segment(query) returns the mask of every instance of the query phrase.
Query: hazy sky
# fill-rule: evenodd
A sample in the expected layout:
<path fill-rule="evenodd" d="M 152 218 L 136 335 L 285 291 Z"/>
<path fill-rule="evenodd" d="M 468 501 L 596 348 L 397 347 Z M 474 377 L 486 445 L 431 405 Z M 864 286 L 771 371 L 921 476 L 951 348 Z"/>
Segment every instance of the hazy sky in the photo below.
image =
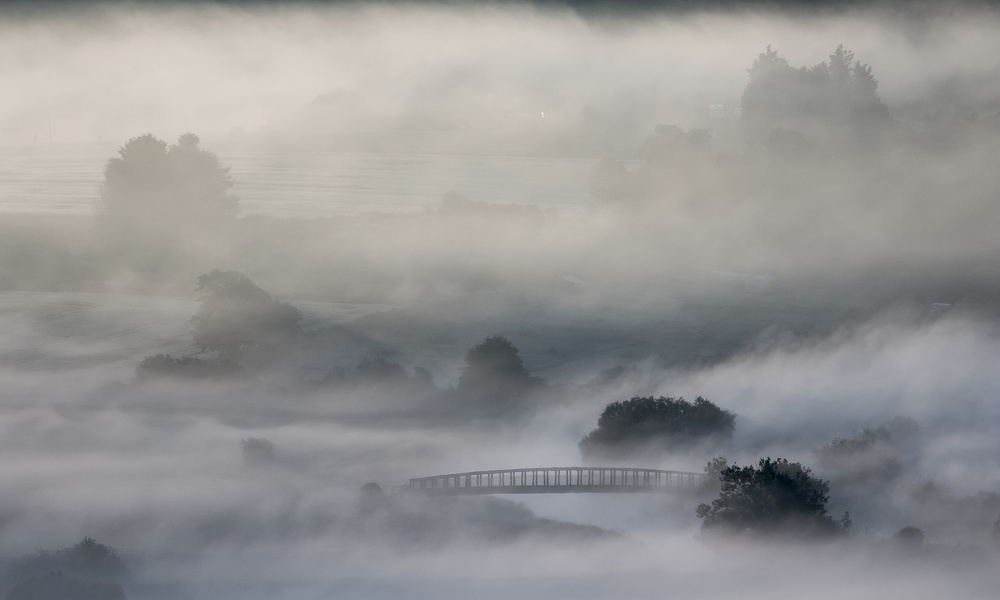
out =
<path fill-rule="evenodd" d="M 252 132 L 284 123 L 317 96 L 333 93 L 349 94 L 342 120 L 350 124 L 353 110 L 389 122 L 395 114 L 417 110 L 481 114 L 546 111 L 552 116 L 588 105 L 611 109 L 622 99 L 651 94 L 665 104 L 679 106 L 738 101 L 750 63 L 769 43 L 796 65 L 817 64 L 841 42 L 873 67 L 884 101 L 891 106 L 909 103 L 947 80 L 980 79 L 979 93 L 995 98 L 1000 51 L 995 15 L 976 11 L 914 19 L 880 12 L 784 13 L 754 9 L 712 13 L 654 14 L 638 19 L 583 16 L 558 5 L 537 9 L 521 4 L 484 5 L 347 3 L 326 5 L 251 3 L 226 4 L 112 4 L 60 6 L 22 14 L 8 7 L 0 26 L 0 77 L 6 92 L 0 104 L 0 126 L 6 146 L 47 140 L 50 129 L 54 142 L 120 140 L 148 131 L 169 139 L 189 129 L 215 141 L 237 131 Z"/>

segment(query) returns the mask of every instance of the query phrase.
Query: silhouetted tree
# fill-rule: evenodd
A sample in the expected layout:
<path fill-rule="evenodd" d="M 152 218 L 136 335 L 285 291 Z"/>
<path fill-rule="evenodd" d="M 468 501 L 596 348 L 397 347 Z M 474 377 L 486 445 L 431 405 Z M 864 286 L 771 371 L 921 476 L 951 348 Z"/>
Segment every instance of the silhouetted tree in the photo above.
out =
<path fill-rule="evenodd" d="M 176 145 L 170 146 L 148 133 L 128 140 L 119 151 L 119 157 L 110 159 L 105 167 L 102 191 L 102 212 L 111 219 L 120 219 L 133 225 L 141 223 L 165 222 L 174 226 L 184 223 L 208 225 L 235 217 L 238 211 L 238 198 L 228 192 L 234 184 L 227 167 L 222 166 L 215 154 L 199 149 L 199 138 L 190 132 L 181 136 Z"/>
<path fill-rule="evenodd" d="M 725 457 L 720 455 L 710 460 L 705 466 L 703 470 L 707 477 L 703 489 L 706 493 L 718 493 L 721 488 L 721 473 L 729 466 L 728 461 Z"/>
<path fill-rule="evenodd" d="M 760 460 L 757 466 L 728 466 L 720 472 L 720 495 L 710 504 L 699 504 L 697 514 L 702 520 L 702 530 L 707 533 L 730 535 L 815 537 L 835 535 L 845 530 L 827 514 L 826 504 L 829 494 L 828 483 L 812 476 L 810 470 L 781 458 L 776 459 L 766 458 Z M 844 525 L 850 521 L 845 514 Z"/>
<path fill-rule="evenodd" d="M 849 438 L 836 438 L 829 444 L 815 451 L 819 470 L 825 475 L 831 477 L 834 481 L 870 492 L 884 487 L 889 484 L 901 474 L 902 466 L 896 459 L 882 450 L 891 443 L 891 432 L 886 426 L 875 428 L 866 428 Z"/>
<path fill-rule="evenodd" d="M 119 156 L 109 160 L 104 171 L 99 218 L 98 251 L 106 258 L 126 260 L 133 266 L 147 270 L 161 267 L 166 258 L 182 249 L 178 246 L 183 237 L 217 235 L 221 226 L 233 219 L 238 211 L 238 198 L 229 192 L 233 184 L 228 167 L 222 166 L 215 155 L 199 148 L 199 138 L 190 132 L 181 136 L 176 145 L 170 146 L 148 133 L 128 140 L 119 151 Z"/>
<path fill-rule="evenodd" d="M 888 110 L 878 97 L 876 81 L 869 66 L 854 59 L 854 54 L 841 45 L 829 56 L 829 60 L 812 67 L 793 68 L 788 62 L 769 46 L 757 58 L 748 70 L 749 80 L 742 96 L 742 120 L 745 132 L 750 139 L 767 142 L 774 146 L 800 151 L 811 143 L 867 141 L 889 118 Z"/>
<path fill-rule="evenodd" d="M 925 534 L 921 529 L 912 526 L 908 526 L 899 530 L 890 539 L 900 547 L 911 551 L 920 549 L 923 545 Z"/>
<path fill-rule="evenodd" d="M 125 600 L 123 588 L 116 580 L 128 576 L 128 569 L 115 550 L 88 537 L 73 546 L 53 551 L 39 551 L 35 554 L 13 561 L 8 572 L 15 583 L 5 597 L 9 600 Z"/>
<path fill-rule="evenodd" d="M 269 294 L 257 286 L 244 275 L 234 271 L 213 270 L 209 273 L 199 277 L 196 291 L 201 293 L 199 310 L 192 320 L 194 327 L 194 344 L 204 351 L 217 351 L 221 361 L 235 363 L 247 349 L 257 348 L 267 355 L 290 342 L 301 334 L 301 314 L 295 307 L 272 298 Z"/>
<path fill-rule="evenodd" d="M 736 415 L 699 396 L 693 403 L 682 398 L 652 397 L 635 397 L 627 401 L 608 404 L 598 419 L 598 427 L 578 442 L 582 456 L 628 454 L 639 449 L 653 447 L 667 450 L 705 442 L 714 443 L 725 443 L 731 440 Z"/>
<path fill-rule="evenodd" d="M 520 357 L 518 349 L 503 335 L 490 335 L 467 352 L 465 359 L 466 364 L 458 383 L 458 392 L 465 397 L 480 402 L 498 409 L 510 408 L 523 399 L 526 393 L 542 384 L 542 380 L 529 374 Z"/>

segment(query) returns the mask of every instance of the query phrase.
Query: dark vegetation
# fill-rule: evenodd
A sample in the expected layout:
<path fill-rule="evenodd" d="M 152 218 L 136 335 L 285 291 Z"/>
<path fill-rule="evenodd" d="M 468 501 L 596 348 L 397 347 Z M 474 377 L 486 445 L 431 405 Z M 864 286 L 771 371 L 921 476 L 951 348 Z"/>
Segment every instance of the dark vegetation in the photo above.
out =
<path fill-rule="evenodd" d="M 467 351 L 465 358 L 465 366 L 459 379 L 456 391 L 460 401 L 473 404 L 477 409 L 486 408 L 489 412 L 506 413 L 523 407 L 532 392 L 538 390 L 544 383 L 541 379 L 530 375 L 519 356 L 519 350 L 504 336 L 495 334 L 486 337 L 483 341 Z"/>
<path fill-rule="evenodd" d="M 912 452 L 920 427 L 911 419 L 897 418 L 884 425 L 874 428 L 867 427 L 847 438 L 837 438 L 827 445 L 815 450 L 817 468 L 841 489 L 848 492 L 866 495 L 878 493 L 892 487 L 893 483 L 903 472 L 903 465 L 897 456 Z"/>
<path fill-rule="evenodd" d="M 51 551 L 38 550 L 35 554 L 23 557 L 13 562 L 8 569 L 8 576 L 11 586 L 6 595 L 6 600 L 125 600 L 125 595 L 121 582 L 129 578 L 129 570 L 113 548 L 100 543 L 88 536 L 73 546 Z"/>
<path fill-rule="evenodd" d="M 758 56 L 749 70 L 749 81 L 742 95 L 743 127 L 748 138 L 777 151 L 792 153 L 834 148 L 854 152 L 871 152 L 892 125 L 888 109 L 881 101 L 877 93 L 878 83 L 873 76 L 871 67 L 855 59 L 853 54 L 841 45 L 829 56 L 829 60 L 812 67 L 794 68 L 770 46 Z"/>
<path fill-rule="evenodd" d="M 209 358 L 191 357 L 175 357 L 161 353 L 146 357 L 137 365 L 137 378 L 142 382 L 174 376 L 195 380 L 221 380 L 246 377 L 240 361 L 259 365 L 272 359 L 280 352 L 293 346 L 302 336 L 300 312 L 293 306 L 275 299 L 239 272 L 213 270 L 198 278 L 196 290 L 200 295 L 198 312 L 190 319 L 194 327 L 192 345 L 214 356 Z"/>
<path fill-rule="evenodd" d="M 701 397 L 697 397 L 693 403 L 682 398 L 650 397 L 635 397 L 629 400 L 610 403 L 598 418 L 598 427 L 580 441 L 579 448 L 584 458 L 603 457 L 624 457 L 643 451 L 655 450 L 661 453 L 698 446 L 724 446 L 731 442 L 735 419 L 734 414 Z"/>
<path fill-rule="evenodd" d="M 220 361 L 224 363 L 235 364 L 249 352 L 254 352 L 258 358 L 267 359 L 295 341 L 302 333 L 299 323 L 302 317 L 297 308 L 276 300 L 239 272 L 214 270 L 198 278 L 196 292 L 200 293 L 198 313 L 192 318 L 194 329 L 193 344 L 202 350 L 216 352 Z"/>
<path fill-rule="evenodd" d="M 718 497 L 709 504 L 699 504 L 697 514 L 702 520 L 702 531 L 708 534 L 760 538 L 782 536 L 801 538 L 821 538 L 841 534 L 850 528 L 850 519 L 846 513 L 839 523 L 828 515 L 826 505 L 829 498 L 829 487 L 827 482 L 814 477 L 809 469 L 781 458 L 773 460 L 769 457 L 760 460 L 758 464 L 741 467 L 736 465 L 728 466 L 719 472 L 720 492 Z"/>
<path fill-rule="evenodd" d="M 218 244 L 238 213 L 238 199 L 229 192 L 233 182 L 226 167 L 222 166 L 215 155 L 199 148 L 199 137 L 189 133 L 181 136 L 176 144 L 171 146 L 149 134 L 141 135 L 126 142 L 119 152 L 119 157 L 110 159 L 105 169 L 94 254 L 104 268 L 126 268 L 148 276 L 162 276 L 174 270 L 180 257 L 190 259 Z"/>

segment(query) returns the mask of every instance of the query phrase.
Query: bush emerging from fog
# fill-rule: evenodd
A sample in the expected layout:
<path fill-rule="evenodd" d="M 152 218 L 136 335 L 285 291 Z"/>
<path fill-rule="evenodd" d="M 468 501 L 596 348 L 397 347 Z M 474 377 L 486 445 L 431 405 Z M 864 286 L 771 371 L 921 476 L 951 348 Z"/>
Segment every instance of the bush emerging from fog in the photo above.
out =
<path fill-rule="evenodd" d="M 89 537 L 85 537 L 75 545 L 59 549 L 53 552 L 40 550 L 33 554 L 14 561 L 10 568 L 11 579 L 25 581 L 35 581 L 28 588 L 48 586 L 47 578 L 55 574 L 65 578 L 67 583 L 84 581 L 89 582 L 108 582 L 128 576 L 128 569 L 116 550 Z"/>
<path fill-rule="evenodd" d="M 921 529 L 912 526 L 908 526 L 901 529 L 892 536 L 891 540 L 901 547 L 913 550 L 918 549 L 923 546 L 925 534 Z"/>
<path fill-rule="evenodd" d="M 876 428 L 866 428 L 849 438 L 836 438 L 829 444 L 815 451 L 819 468 L 824 474 L 853 487 L 877 490 L 889 484 L 902 473 L 902 466 L 897 460 L 882 449 L 893 441 L 889 428 L 883 426 Z"/>
<path fill-rule="evenodd" d="M 703 470 L 707 477 L 704 482 L 702 488 L 705 493 L 712 494 L 718 493 L 721 489 L 721 474 L 728 466 L 728 459 L 720 455 L 707 462 Z"/>
<path fill-rule="evenodd" d="M 703 443 L 718 444 L 731 442 L 735 419 L 734 414 L 701 397 L 697 397 L 693 403 L 681 398 L 659 397 L 635 397 L 629 400 L 608 404 L 598 419 L 598 427 L 583 438 L 578 444 L 583 457 L 602 456 L 622 456 L 644 449 L 671 450 Z"/>
<path fill-rule="evenodd" d="M 749 81 L 742 95 L 742 122 L 745 134 L 752 140 L 768 143 L 780 150 L 806 149 L 820 140 L 838 140 L 856 147 L 867 141 L 883 126 L 891 122 L 888 109 L 881 101 L 877 93 L 878 83 L 872 74 L 871 66 L 854 59 L 854 53 L 841 46 L 836 48 L 827 61 L 811 67 L 795 68 L 769 46 L 757 58 L 748 70 Z"/>
<path fill-rule="evenodd" d="M 295 307 L 275 299 L 240 272 L 213 270 L 198 278 L 196 291 L 201 293 L 199 310 L 191 320 L 194 326 L 194 344 L 204 351 L 217 351 L 221 362 L 236 363 L 249 349 L 254 349 L 266 357 L 271 355 L 301 335 L 302 331 L 299 324 L 302 318 L 301 313 Z"/>
<path fill-rule="evenodd" d="M 119 156 L 109 160 L 104 171 L 104 184 L 102 188 L 102 207 L 104 216 L 134 225 L 138 222 L 150 223 L 166 221 L 172 226 L 189 220 L 206 224 L 234 218 L 238 212 L 238 198 L 228 192 L 234 183 L 229 174 L 229 168 L 222 166 L 215 154 L 199 148 L 200 139 L 195 135 L 188 133 L 180 136 L 176 145 L 170 145 L 150 134 L 141 135 L 127 141 L 119 151 Z"/>
<path fill-rule="evenodd" d="M 785 536 L 797 538 L 812 538 L 829 537 L 842 533 L 849 528 L 850 519 L 846 512 L 839 524 L 828 515 L 826 506 L 829 496 L 829 488 L 826 482 L 813 476 L 810 470 L 797 463 L 791 463 L 781 457 L 773 460 L 769 457 L 760 460 L 758 464 L 741 467 L 735 465 L 724 468 L 719 474 L 720 488 L 719 496 L 709 504 L 700 503 L 696 513 L 702 520 L 702 531 L 713 535 L 758 537 Z"/>
<path fill-rule="evenodd" d="M 541 386 L 544 382 L 539 378 L 532 376 L 525 367 L 517 349 L 512 342 L 502 335 L 491 335 L 467 351 L 465 359 L 466 365 L 459 379 L 457 390 L 461 396 L 491 410 L 503 410 L 511 408 L 521 402 L 530 391 Z"/>
<path fill-rule="evenodd" d="M 148 274 L 159 272 L 176 260 L 177 256 L 206 241 L 214 242 L 234 220 L 239 210 L 239 199 L 229 191 L 234 184 L 227 167 L 223 166 L 215 155 L 199 147 L 200 140 L 195 134 L 188 133 L 181 136 L 176 144 L 170 145 L 150 134 L 141 135 L 127 141 L 119 151 L 119 156 L 110 159 L 105 167 L 98 223 L 97 255 L 109 261 L 120 261 Z"/>

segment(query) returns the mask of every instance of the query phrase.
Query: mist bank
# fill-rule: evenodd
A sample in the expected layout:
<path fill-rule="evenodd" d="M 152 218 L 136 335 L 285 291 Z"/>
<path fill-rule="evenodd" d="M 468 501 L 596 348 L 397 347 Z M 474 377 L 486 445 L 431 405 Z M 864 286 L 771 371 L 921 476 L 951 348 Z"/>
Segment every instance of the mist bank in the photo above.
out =
<path fill-rule="evenodd" d="M 125 139 L 149 130 L 170 139 L 193 130 L 214 146 L 229 138 L 246 144 L 259 139 L 294 147 L 403 147 L 427 148 L 471 146 L 496 153 L 557 151 L 599 156 L 631 149 L 659 123 L 704 128 L 709 120 L 708 105 L 738 106 L 749 61 L 769 43 L 796 64 L 814 65 L 841 42 L 887 77 L 879 77 L 884 101 L 910 120 L 922 120 L 940 110 L 950 112 L 997 107 L 997 18 L 990 7 L 948 3 L 948 9 L 919 20 L 888 11 L 855 7 L 841 11 L 783 11 L 777 6 L 747 6 L 732 12 L 719 11 L 585 17 L 564 6 L 502 3 L 479 6 L 430 3 L 254 4 L 83 4 L 23 14 L 6 4 L 1 50 L 8 59 L 3 81 L 10 91 L 0 106 L 0 128 L 5 146 Z"/>
<path fill-rule="evenodd" d="M 840 593 L 846 572 L 860 594 L 948 588 L 973 598 L 988 597 L 994 581 L 990 526 L 998 517 L 995 414 L 990 400 L 996 387 L 997 331 L 955 315 L 917 325 L 905 315 L 890 315 L 817 341 L 772 340 L 743 355 L 708 368 L 666 371 L 646 362 L 632 376 L 601 387 L 574 389 L 571 401 L 536 406 L 528 419 L 495 422 L 441 422 L 432 414 L 391 419 L 392 410 L 407 412 L 414 398 L 399 397 L 396 408 L 387 407 L 385 389 L 330 390 L 301 395 L 265 385 L 204 385 L 187 383 L 107 389 L 97 381 L 83 386 L 73 372 L 44 382 L 25 372 L 5 374 L 0 451 L 8 460 L 2 474 L 8 494 L 2 550 L 10 561 L 38 548 L 59 549 L 89 535 L 117 549 L 133 574 L 123 585 L 129 597 L 244 595 L 262 587 L 283 594 L 394 590 L 420 596 L 452 586 L 490 584 L 499 592 L 580 586 L 579 595 L 622 585 L 640 597 L 661 594 L 663 585 L 681 586 L 697 597 L 722 597 L 736 585 L 749 594 L 775 593 L 768 566 L 777 560 L 810 576 L 783 580 L 781 593 L 800 593 L 825 576 Z M 578 440 L 591 429 L 603 404 L 638 393 L 704 395 L 738 415 L 730 460 L 743 465 L 763 456 L 788 455 L 831 481 L 831 512 L 850 511 L 857 533 L 842 546 L 714 546 L 697 541 L 696 496 L 625 495 L 521 498 L 527 509 L 499 499 L 395 498 L 390 489 L 411 477 L 478 469 L 576 463 Z M 850 438 L 863 427 L 878 427 L 901 415 L 914 421 L 909 433 L 890 426 L 890 441 L 874 449 L 900 463 L 893 477 L 860 477 L 874 463 L 857 456 L 846 480 L 837 463 L 825 464 L 815 452 L 836 437 Z M 667 453 L 643 464 L 695 470 L 713 454 L 708 449 Z M 274 451 L 268 460 L 249 460 L 240 442 L 250 438 L 270 440 Z M 916 547 L 887 540 L 905 526 L 920 528 L 926 536 Z M 362 485 L 379 481 L 387 497 L 361 495 Z M 571 524 L 567 521 L 618 529 L 623 535 Z M 358 419 L 366 410 L 379 418 Z"/>

